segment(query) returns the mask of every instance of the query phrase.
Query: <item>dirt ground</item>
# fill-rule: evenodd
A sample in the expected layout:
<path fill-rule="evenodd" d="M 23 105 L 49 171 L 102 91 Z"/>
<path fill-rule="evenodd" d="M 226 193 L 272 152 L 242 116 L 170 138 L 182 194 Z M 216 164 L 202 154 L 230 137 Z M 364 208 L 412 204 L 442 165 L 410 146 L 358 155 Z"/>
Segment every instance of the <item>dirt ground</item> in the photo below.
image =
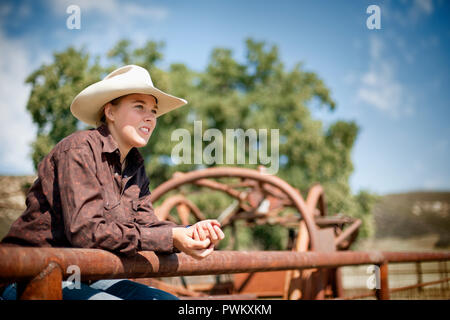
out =
<path fill-rule="evenodd" d="M 25 202 L 25 196 L 28 189 L 36 178 L 35 176 L 0 176 L 0 184 L 2 187 L 0 190 L 0 238 L 3 238 L 7 233 L 11 224 L 20 216 L 26 207 Z"/>

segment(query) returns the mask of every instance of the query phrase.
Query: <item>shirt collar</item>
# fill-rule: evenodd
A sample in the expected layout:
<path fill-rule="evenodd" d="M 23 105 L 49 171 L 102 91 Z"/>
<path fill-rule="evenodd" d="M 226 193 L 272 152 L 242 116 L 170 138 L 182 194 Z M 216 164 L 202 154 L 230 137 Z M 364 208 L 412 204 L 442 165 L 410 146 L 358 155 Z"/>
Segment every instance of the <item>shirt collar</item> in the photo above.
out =
<path fill-rule="evenodd" d="M 105 124 L 103 124 L 97 128 L 97 130 L 100 134 L 100 138 L 102 142 L 102 148 L 103 146 L 102 152 L 111 153 L 112 153 L 119 149 L 117 142 L 115 141 L 108 128 Z"/>
<path fill-rule="evenodd" d="M 96 129 L 100 134 L 100 138 L 102 142 L 102 152 L 111 153 L 115 153 L 116 151 L 118 155 L 120 151 L 117 143 L 111 134 L 108 128 L 105 124 L 103 124 Z M 127 156 L 127 163 L 131 165 L 131 164 L 136 165 L 136 167 L 140 166 L 144 161 L 142 156 L 137 148 L 133 147 L 129 152 Z"/>

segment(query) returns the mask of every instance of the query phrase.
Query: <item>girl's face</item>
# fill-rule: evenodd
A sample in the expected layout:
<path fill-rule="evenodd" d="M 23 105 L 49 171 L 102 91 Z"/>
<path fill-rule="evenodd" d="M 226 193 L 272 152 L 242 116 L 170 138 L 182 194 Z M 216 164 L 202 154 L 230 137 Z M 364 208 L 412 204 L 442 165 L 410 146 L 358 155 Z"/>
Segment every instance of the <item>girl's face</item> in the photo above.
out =
<path fill-rule="evenodd" d="M 122 152 L 126 155 L 131 148 L 136 147 L 144 147 L 148 142 L 157 122 L 156 115 L 157 105 L 156 100 L 153 96 L 145 94 L 131 94 L 121 98 L 118 105 L 113 105 L 109 102 L 105 107 L 105 115 L 108 120 L 108 126 L 113 136 L 117 141 Z"/>

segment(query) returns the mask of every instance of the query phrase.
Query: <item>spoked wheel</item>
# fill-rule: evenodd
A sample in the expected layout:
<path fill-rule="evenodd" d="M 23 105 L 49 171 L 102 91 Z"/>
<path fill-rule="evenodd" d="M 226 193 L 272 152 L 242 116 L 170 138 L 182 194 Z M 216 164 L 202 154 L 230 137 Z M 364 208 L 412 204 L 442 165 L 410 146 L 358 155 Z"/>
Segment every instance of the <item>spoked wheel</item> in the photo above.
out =
<path fill-rule="evenodd" d="M 263 166 L 258 170 L 247 169 L 232 167 L 215 167 L 186 173 L 175 173 L 173 178 L 162 184 L 152 191 L 151 200 L 155 207 L 155 213 L 162 220 L 168 220 L 179 224 L 188 225 L 207 218 L 219 220 L 224 229 L 230 227 L 233 231 L 236 222 L 244 220 L 248 226 L 268 224 L 277 224 L 288 227 L 293 227 L 298 231 L 298 235 L 291 243 L 289 249 L 297 251 L 330 251 L 330 246 L 326 244 L 322 240 L 324 234 L 314 220 L 326 216 L 326 206 L 323 189 L 320 185 L 313 186 L 308 194 L 307 200 L 304 201 L 299 191 L 278 177 L 265 174 Z M 272 279 L 282 284 L 277 293 L 287 299 L 312 298 L 319 298 L 324 286 L 331 286 L 335 291 L 336 286 L 329 282 L 334 280 L 321 274 L 317 277 L 312 277 L 314 269 L 311 273 L 295 271 L 279 272 L 279 279 Z M 268 280 L 258 281 L 258 275 L 271 278 L 275 273 L 253 273 L 234 278 L 232 288 L 225 289 L 225 293 L 245 293 L 249 291 L 252 282 L 264 285 Z M 251 289 L 259 296 L 264 296 L 264 287 Z M 236 241 L 235 233 L 231 232 L 232 244 Z M 305 290 L 311 291 L 313 295 L 304 295 Z M 334 244 L 334 233 L 330 243 Z M 187 287 L 182 288 L 186 294 Z M 208 197 L 203 196 L 207 193 Z"/>
<path fill-rule="evenodd" d="M 311 242 L 310 248 L 314 249 L 316 238 L 316 227 L 312 214 L 304 214 L 309 210 L 299 192 L 280 178 L 262 173 L 256 170 L 238 168 L 218 167 L 183 173 L 176 173 L 173 178 L 162 184 L 152 191 L 151 199 L 154 205 L 160 199 L 165 198 L 162 204 L 155 209 L 157 215 L 162 219 L 177 221 L 174 214 L 168 211 L 176 206 L 183 205 L 182 211 L 188 207 L 196 220 L 206 217 L 218 219 L 224 228 L 237 220 L 244 220 L 250 223 L 261 224 L 270 223 L 289 224 L 304 220 Z M 235 200 L 227 208 L 205 215 L 188 199 L 190 193 L 206 192 L 204 188 L 223 193 Z M 300 215 L 294 216 L 285 216 L 279 215 L 285 207 L 294 207 Z M 178 213 L 179 222 L 183 214 L 184 223 L 187 221 L 184 213 Z M 226 181 L 217 181 L 213 179 L 225 179 Z M 199 186 L 202 190 L 198 191 Z"/>

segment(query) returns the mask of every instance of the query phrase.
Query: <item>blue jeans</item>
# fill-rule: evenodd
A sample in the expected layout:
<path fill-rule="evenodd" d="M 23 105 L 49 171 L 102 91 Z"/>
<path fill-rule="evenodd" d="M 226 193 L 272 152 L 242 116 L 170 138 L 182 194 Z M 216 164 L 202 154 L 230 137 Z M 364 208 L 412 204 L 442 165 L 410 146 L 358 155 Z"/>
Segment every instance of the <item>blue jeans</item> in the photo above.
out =
<path fill-rule="evenodd" d="M 80 290 L 73 286 L 73 282 L 62 281 L 62 290 L 63 300 L 179 300 L 176 296 L 164 291 L 125 279 L 109 279 L 107 280 L 100 280 L 88 285 L 84 283 L 81 283 Z M 17 296 L 16 284 L 12 284 L 6 287 L 0 299 L 9 300 L 17 300 Z"/>

